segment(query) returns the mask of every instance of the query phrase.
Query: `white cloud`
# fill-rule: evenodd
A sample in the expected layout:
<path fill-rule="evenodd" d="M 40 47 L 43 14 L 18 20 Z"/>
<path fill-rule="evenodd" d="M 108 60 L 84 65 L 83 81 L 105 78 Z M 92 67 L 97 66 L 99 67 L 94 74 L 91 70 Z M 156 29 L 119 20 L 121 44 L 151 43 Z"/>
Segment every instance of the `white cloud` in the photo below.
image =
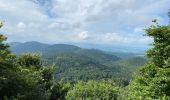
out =
<path fill-rule="evenodd" d="M 144 28 L 142 27 L 136 27 L 135 29 L 134 27 L 134 32 L 137 33 L 144 33 Z"/>
<path fill-rule="evenodd" d="M 147 45 L 147 44 L 152 42 L 152 39 L 148 37 L 131 35 L 127 35 L 119 33 L 107 33 L 103 34 L 92 34 L 90 38 L 92 38 L 92 40 L 94 40 L 89 42 L 94 42 L 98 43 L 99 40 L 101 42 L 99 43 L 112 44 L 116 43 L 123 44 L 133 44 L 137 45 L 141 44 L 139 45 L 143 44 Z"/>
<path fill-rule="evenodd" d="M 83 31 L 83 32 L 78 33 L 78 38 L 79 38 L 84 40 L 88 38 L 88 32 L 87 31 Z"/>
<path fill-rule="evenodd" d="M 118 25 L 119 23 L 120 28 L 121 28 L 128 25 L 131 26 L 146 25 L 150 24 L 150 23 L 153 18 L 157 18 L 162 19 L 158 17 L 159 14 L 163 12 L 167 12 L 167 10 L 169 6 L 170 1 L 168 0 L 156 0 L 158 1 L 152 0 L 148 0 L 144 1 L 138 0 L 85 0 L 87 1 L 81 0 L 77 0 L 76 2 L 73 0 L 54 0 L 54 5 L 53 3 L 54 9 L 53 7 L 53 12 L 59 16 L 57 17 L 61 17 L 71 21 L 72 24 L 81 23 L 86 23 L 81 25 L 83 26 L 81 27 L 86 27 L 88 22 L 95 21 L 99 22 L 101 20 L 112 19 L 111 21 L 114 26 Z"/>
<path fill-rule="evenodd" d="M 16 27 L 17 27 L 17 32 L 23 32 L 25 30 L 26 26 L 26 24 L 22 22 L 19 22 Z"/>
<path fill-rule="evenodd" d="M 40 9 L 33 3 L 27 0 L 15 0 L 17 1 L 9 0 L 1 0 L 0 3 L 0 7 L 1 7 L 0 11 L 2 15 L 2 16 L 6 17 L 10 19 L 14 19 L 19 20 L 28 21 L 28 22 L 32 20 L 33 21 L 41 21 L 45 19 L 46 17 L 47 19 L 47 16 L 41 13 Z"/>
<path fill-rule="evenodd" d="M 67 30 L 71 27 L 67 24 L 62 22 L 53 22 L 47 26 L 49 29 L 57 30 L 60 31 Z"/>
<path fill-rule="evenodd" d="M 26 24 L 22 22 L 19 22 L 17 25 L 18 28 L 26 28 Z"/>
<path fill-rule="evenodd" d="M 150 42 L 150 39 L 143 37 L 143 28 L 149 26 L 153 18 L 157 18 L 163 24 L 167 22 L 162 15 L 167 13 L 169 8 L 170 0 L 109 0 L 50 0 L 44 0 L 45 4 L 38 3 L 38 0 L 0 0 L 0 7 L 1 19 L 5 21 L 5 26 L 2 31 L 9 36 L 10 41 L 28 41 L 35 40 L 43 42 L 56 42 L 60 41 L 81 42 L 98 42 L 98 41 L 106 43 L 134 43 L 145 44 Z"/>

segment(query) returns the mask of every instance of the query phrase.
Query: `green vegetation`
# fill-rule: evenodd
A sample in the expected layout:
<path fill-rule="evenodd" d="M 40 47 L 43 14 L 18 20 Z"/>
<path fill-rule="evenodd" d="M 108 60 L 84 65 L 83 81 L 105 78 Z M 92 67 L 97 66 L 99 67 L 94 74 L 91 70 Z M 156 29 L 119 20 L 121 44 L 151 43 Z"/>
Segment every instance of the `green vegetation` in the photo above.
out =
<path fill-rule="evenodd" d="M 150 60 L 144 57 L 136 56 L 137 57 L 133 57 L 128 59 L 117 61 L 110 64 L 115 65 L 124 66 L 130 70 L 132 71 L 130 72 L 135 72 L 139 70 L 140 67 L 141 69 L 141 65 L 142 67 L 145 63 L 146 65 L 146 61 L 147 62 Z"/>
<path fill-rule="evenodd" d="M 34 54 L 24 54 L 18 57 L 17 57 L 10 52 L 7 44 L 4 43 L 4 42 L 7 38 L 2 35 L 0 35 L 0 100 L 49 100 L 64 99 L 67 92 L 67 87 L 64 87 L 64 84 L 61 84 L 57 82 L 53 79 L 53 67 L 44 67 L 41 63 L 40 57 L 38 55 Z M 0 25 L 1 27 L 3 26 L 1 25 Z"/>
<path fill-rule="evenodd" d="M 152 26 L 147 29 L 146 30 L 147 35 L 153 38 L 154 39 L 153 46 L 154 47 L 149 50 L 148 49 L 147 55 L 150 59 L 150 60 L 140 71 L 140 72 L 135 75 L 134 74 L 134 78 L 129 87 L 129 96 L 134 99 L 140 98 L 143 99 L 153 98 L 151 99 L 163 99 L 164 97 L 164 100 L 170 99 L 170 25 L 162 26 L 158 25 L 158 24 L 155 19 L 154 21 L 155 25 Z"/>
<path fill-rule="evenodd" d="M 0 100 L 66 100 L 109 100 L 148 100 L 152 99 L 161 100 L 170 100 L 170 25 L 159 26 L 155 19 L 154 21 L 152 21 L 156 24 L 146 29 L 146 35 L 152 37 L 154 41 L 153 46 L 147 53 L 148 58 L 137 57 L 129 59 L 122 59 L 114 55 L 110 55 L 101 51 L 95 50 L 90 50 L 82 49 L 78 47 L 69 45 L 56 45 L 50 46 L 46 44 L 47 48 L 40 46 L 36 45 L 34 49 L 30 49 L 34 52 L 39 52 L 42 54 L 42 58 L 37 54 L 32 54 L 28 53 L 17 56 L 11 53 L 8 45 L 4 42 L 7 38 L 0 34 Z M 146 62 L 147 62 L 141 70 L 136 71 L 137 66 L 142 66 Z M 135 70 L 137 74 L 134 74 L 132 80 L 131 75 Z M 0 29 L 3 25 L 1 22 Z M 53 64 L 55 66 L 48 66 Z M 40 49 L 36 49 L 37 46 Z M 24 51 L 28 51 L 25 48 Z M 128 83 L 130 79 L 130 84 Z"/>
<path fill-rule="evenodd" d="M 116 86 L 113 82 L 109 81 L 93 81 L 83 82 L 81 81 L 77 83 L 68 93 L 66 98 L 69 100 L 97 100 L 95 99 L 100 100 L 116 100 L 118 98 L 119 92 L 119 87 Z"/>
<path fill-rule="evenodd" d="M 92 80 L 102 80 L 102 79 L 106 80 L 111 79 L 115 81 L 121 85 L 127 85 L 130 79 L 133 72 L 137 69 L 139 65 L 141 66 L 145 64 L 147 61 L 142 57 L 135 57 L 135 55 L 131 56 L 132 58 L 127 59 L 123 59 L 118 56 L 113 55 L 106 52 L 94 49 L 83 49 L 79 47 L 71 45 L 61 44 L 49 45 L 36 42 L 27 42 L 25 43 L 16 43 L 11 44 L 11 50 L 15 53 L 19 55 L 25 52 L 30 52 L 34 53 L 36 52 L 41 54 L 42 56 L 42 61 L 43 65 L 54 65 L 55 69 L 56 69 L 55 74 L 55 79 L 59 80 L 63 79 L 65 81 L 72 81 L 85 80 L 83 81 Z M 121 57 L 126 56 L 128 55 L 126 54 L 122 54 Z"/>

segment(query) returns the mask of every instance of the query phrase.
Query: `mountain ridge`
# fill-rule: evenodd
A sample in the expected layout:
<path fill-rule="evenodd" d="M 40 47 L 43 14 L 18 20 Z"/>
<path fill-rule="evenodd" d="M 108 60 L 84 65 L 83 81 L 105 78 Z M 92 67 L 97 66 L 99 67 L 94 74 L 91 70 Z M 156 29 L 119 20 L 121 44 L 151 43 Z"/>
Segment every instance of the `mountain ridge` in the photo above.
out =
<path fill-rule="evenodd" d="M 12 43 L 11 50 L 13 53 L 17 53 L 17 55 L 28 52 L 33 53 L 41 53 L 43 65 L 53 65 L 57 69 L 55 72 L 55 78 L 61 80 L 59 79 L 63 79 L 67 81 L 72 80 L 79 80 L 100 79 L 128 79 L 128 81 L 131 77 L 131 75 L 138 67 L 138 65 L 144 65 L 146 62 L 143 57 L 139 58 L 136 54 L 116 53 L 110 53 L 100 50 L 96 49 L 92 49 L 82 48 L 78 46 L 67 44 L 45 44 L 38 42 L 32 41 L 34 42 L 16 43 L 18 44 Z"/>
<path fill-rule="evenodd" d="M 138 54 L 142 54 L 142 55 L 147 51 L 145 50 L 149 47 L 147 46 L 148 47 L 138 46 L 134 46 L 136 45 L 132 46 L 122 45 L 112 44 L 108 45 L 104 44 L 100 44 L 86 43 L 73 43 L 75 42 L 71 43 L 57 43 L 51 44 L 53 43 L 49 43 L 37 42 L 43 44 L 53 45 L 58 44 L 65 44 L 77 46 L 81 48 L 90 49 L 96 49 L 107 52 L 114 52 L 127 53 Z M 21 44 L 26 43 L 32 42 L 36 42 L 38 41 L 29 41 L 27 42 L 22 42 L 24 43 L 20 42 L 16 42 Z M 12 43 L 8 43 L 11 44 L 15 44 L 15 42 L 10 42 Z"/>

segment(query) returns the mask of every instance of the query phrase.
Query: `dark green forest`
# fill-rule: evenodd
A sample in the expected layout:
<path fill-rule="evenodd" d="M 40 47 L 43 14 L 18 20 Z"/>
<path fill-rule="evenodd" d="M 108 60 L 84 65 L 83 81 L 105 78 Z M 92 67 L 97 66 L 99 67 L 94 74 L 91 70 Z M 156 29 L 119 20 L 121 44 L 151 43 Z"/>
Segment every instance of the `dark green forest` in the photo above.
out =
<path fill-rule="evenodd" d="M 109 53 L 95 49 L 86 49 L 71 45 L 61 44 L 50 45 L 37 42 L 17 43 L 6 43 L 7 37 L 3 36 L 5 35 L 0 34 L 0 100 L 169 100 L 170 98 L 170 24 L 166 25 L 159 25 L 156 20 L 153 20 L 153 25 L 145 29 L 146 36 L 153 38 L 153 42 L 151 47 L 146 53 L 146 57 L 136 55 L 127 57 L 128 54 L 123 55 L 119 56 L 120 54 Z M 0 29 L 3 25 L 3 23 L 0 23 Z M 169 15 L 170 18 L 170 12 Z"/>
<path fill-rule="evenodd" d="M 43 65 L 47 66 L 49 65 L 53 65 L 56 70 L 55 71 L 55 79 L 57 80 L 70 81 L 85 80 L 83 81 L 92 80 L 103 80 L 101 79 L 107 80 L 111 79 L 117 81 L 115 82 L 121 81 L 123 81 L 119 83 L 126 83 L 127 86 L 133 72 L 135 71 L 147 62 L 147 59 L 144 57 L 138 56 L 138 54 L 135 54 L 131 57 L 124 59 L 121 57 L 124 55 L 125 57 L 127 53 L 125 54 L 120 55 L 122 56 L 115 55 L 118 53 L 114 53 L 110 54 L 106 52 L 95 49 L 85 49 L 75 46 L 71 45 L 61 44 L 50 45 L 37 42 L 27 42 L 25 43 L 10 43 L 12 52 L 18 55 L 22 55 L 21 54 L 26 52 L 37 53 L 41 56 L 41 60 L 43 64 Z M 121 84 L 119 85 L 123 85 L 125 84 Z"/>

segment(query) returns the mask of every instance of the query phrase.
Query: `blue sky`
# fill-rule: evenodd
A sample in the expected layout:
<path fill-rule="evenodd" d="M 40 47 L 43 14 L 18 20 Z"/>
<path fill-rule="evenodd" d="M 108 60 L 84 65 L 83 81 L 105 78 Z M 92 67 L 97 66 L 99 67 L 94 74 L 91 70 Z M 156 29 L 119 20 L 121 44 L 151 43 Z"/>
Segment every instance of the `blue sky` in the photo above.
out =
<path fill-rule="evenodd" d="M 157 18 L 160 24 L 167 24 L 168 22 L 167 13 L 170 8 L 170 0 L 0 0 L 0 20 L 3 20 L 5 23 L 4 27 L 0 31 L 0 32 L 8 36 L 10 43 L 15 41 L 19 42 L 32 41 L 37 41 L 47 43 L 88 43 L 110 45 L 114 44 L 129 45 L 139 45 L 143 46 L 147 45 L 153 41 L 150 38 L 143 36 L 144 32 L 143 29 L 144 29 L 152 24 L 151 20 Z"/>

